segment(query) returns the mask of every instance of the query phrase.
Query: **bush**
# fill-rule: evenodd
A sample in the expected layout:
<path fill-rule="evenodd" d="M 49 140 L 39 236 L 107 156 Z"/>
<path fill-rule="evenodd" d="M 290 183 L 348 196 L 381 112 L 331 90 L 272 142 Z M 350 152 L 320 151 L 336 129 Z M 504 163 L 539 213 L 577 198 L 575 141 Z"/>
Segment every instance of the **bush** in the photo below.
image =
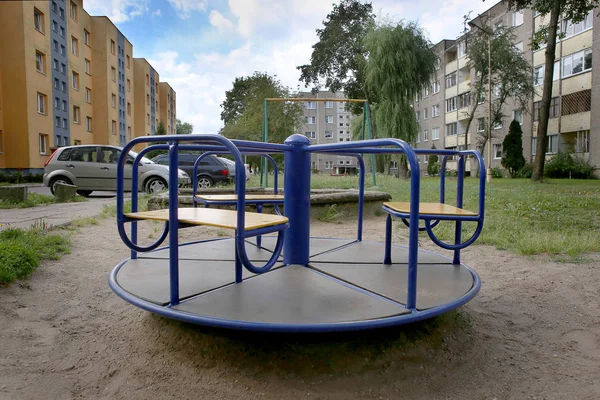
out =
<path fill-rule="evenodd" d="M 440 167 L 439 159 L 437 155 L 430 155 L 428 160 L 427 171 L 428 175 L 430 176 L 434 176 L 438 174 L 440 170 L 441 165 Z M 435 144 L 434 146 L 433 144 L 432 149 L 436 149 Z"/>
<path fill-rule="evenodd" d="M 497 167 L 495 167 L 491 169 L 492 174 L 492 178 L 504 178 L 504 174 L 503 170 Z"/>
<path fill-rule="evenodd" d="M 503 146 L 504 154 L 501 161 L 502 166 L 509 172 L 511 178 L 515 178 L 518 172 L 526 163 L 523 153 L 522 140 L 522 131 L 520 123 L 515 120 L 510 123 L 509 132 L 504 139 Z"/>
<path fill-rule="evenodd" d="M 517 172 L 516 178 L 525 178 L 529 179 L 532 177 L 533 173 L 533 168 L 531 164 L 527 163 Z"/>
<path fill-rule="evenodd" d="M 594 168 L 586 161 L 570 153 L 558 153 L 551 158 L 545 165 L 544 170 L 544 175 L 549 178 L 562 178 L 585 179 L 594 179 Z"/>

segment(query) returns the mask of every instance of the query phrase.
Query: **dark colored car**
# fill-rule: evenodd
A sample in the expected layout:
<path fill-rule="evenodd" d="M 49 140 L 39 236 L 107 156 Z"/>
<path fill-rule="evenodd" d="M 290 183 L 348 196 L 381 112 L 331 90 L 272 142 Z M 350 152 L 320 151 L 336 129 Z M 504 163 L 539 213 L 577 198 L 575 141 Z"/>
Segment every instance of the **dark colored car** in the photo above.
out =
<path fill-rule="evenodd" d="M 215 156 L 209 155 L 201 160 L 197 170 L 198 182 L 198 187 L 203 188 L 208 188 L 220 182 L 226 182 L 230 180 L 230 174 L 228 166 L 218 158 Z M 178 154 L 178 168 L 186 172 L 192 178 L 194 164 L 200 154 Z M 168 154 L 162 154 L 152 158 L 152 161 L 161 165 L 169 166 L 169 159 Z"/>

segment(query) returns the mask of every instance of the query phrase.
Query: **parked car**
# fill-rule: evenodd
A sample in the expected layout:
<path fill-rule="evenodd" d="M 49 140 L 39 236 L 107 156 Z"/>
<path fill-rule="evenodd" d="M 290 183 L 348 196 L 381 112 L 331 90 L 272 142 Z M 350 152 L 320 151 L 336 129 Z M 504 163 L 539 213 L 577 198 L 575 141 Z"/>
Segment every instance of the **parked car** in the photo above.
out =
<path fill-rule="evenodd" d="M 228 182 L 231 178 L 228 166 L 222 159 L 212 155 L 208 155 L 201 160 L 197 170 L 198 184 L 198 188 L 207 188 L 221 182 Z M 178 167 L 184 171 L 191 177 L 193 173 L 193 167 L 200 154 L 184 154 L 180 153 L 178 156 Z M 169 159 L 168 154 L 161 154 L 151 159 L 152 161 L 158 164 L 168 166 L 169 164 Z"/>
<path fill-rule="evenodd" d="M 50 187 L 51 192 L 55 194 L 55 187 L 57 183 L 65 183 L 77 186 L 77 194 L 88 197 L 93 191 L 116 191 L 117 163 L 122 151 L 120 147 L 104 145 L 79 145 L 72 146 L 60 147 L 53 152 L 45 164 L 43 179 L 44 186 Z M 139 185 L 138 190 L 150 193 L 156 193 L 168 189 L 169 170 L 167 166 L 156 164 L 143 156 L 139 169 Z M 137 153 L 132 151 L 128 154 L 124 172 L 124 183 L 126 191 L 131 191 L 131 179 L 132 165 Z M 178 187 L 184 187 L 190 185 L 190 177 L 182 170 L 178 170 Z"/>
<path fill-rule="evenodd" d="M 217 157 L 220 161 L 227 165 L 229 170 L 229 175 L 233 181 L 234 180 L 235 180 L 236 173 L 235 166 L 235 162 L 232 160 L 222 157 Z M 249 168 L 248 164 L 244 164 L 246 172 L 246 180 L 250 180 L 250 175 Z"/>

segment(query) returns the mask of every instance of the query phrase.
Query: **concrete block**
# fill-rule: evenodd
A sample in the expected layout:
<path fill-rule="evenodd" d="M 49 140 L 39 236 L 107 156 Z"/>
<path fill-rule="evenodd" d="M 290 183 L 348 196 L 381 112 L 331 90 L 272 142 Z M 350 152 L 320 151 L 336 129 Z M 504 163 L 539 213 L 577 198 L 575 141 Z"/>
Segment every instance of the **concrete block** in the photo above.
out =
<path fill-rule="evenodd" d="M 55 190 L 55 196 L 59 202 L 65 202 L 71 200 L 76 194 L 77 186 L 61 183 L 56 183 Z"/>
<path fill-rule="evenodd" d="M 0 186 L 0 200 L 15 202 L 25 202 L 28 198 L 28 188 L 25 186 Z"/>

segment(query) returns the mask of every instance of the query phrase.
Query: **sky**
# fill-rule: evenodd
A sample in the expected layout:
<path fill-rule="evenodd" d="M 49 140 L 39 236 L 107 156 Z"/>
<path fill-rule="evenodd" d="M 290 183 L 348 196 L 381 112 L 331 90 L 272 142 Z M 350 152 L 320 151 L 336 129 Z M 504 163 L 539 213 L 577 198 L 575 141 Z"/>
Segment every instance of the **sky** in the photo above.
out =
<path fill-rule="evenodd" d="M 194 124 L 194 133 L 217 133 L 222 126 L 220 104 L 225 100 L 225 92 L 231 89 L 236 77 L 251 76 L 256 70 L 274 75 L 285 85 L 294 90 L 311 90 L 298 81 L 300 76 L 297 66 L 309 63 L 313 45 L 317 40 L 316 32 L 332 8 L 332 0 L 83 0 L 86 11 L 91 15 L 107 15 L 133 45 L 133 56 L 146 58 L 160 75 L 160 81 L 168 82 L 176 92 L 178 119 Z M 436 43 L 443 39 L 456 39 L 463 30 L 463 16 L 470 11 L 473 17 L 494 5 L 496 1 L 468 0 L 372 0 L 374 13 L 379 16 L 397 20 L 416 21 L 421 25 L 432 42 Z"/>

